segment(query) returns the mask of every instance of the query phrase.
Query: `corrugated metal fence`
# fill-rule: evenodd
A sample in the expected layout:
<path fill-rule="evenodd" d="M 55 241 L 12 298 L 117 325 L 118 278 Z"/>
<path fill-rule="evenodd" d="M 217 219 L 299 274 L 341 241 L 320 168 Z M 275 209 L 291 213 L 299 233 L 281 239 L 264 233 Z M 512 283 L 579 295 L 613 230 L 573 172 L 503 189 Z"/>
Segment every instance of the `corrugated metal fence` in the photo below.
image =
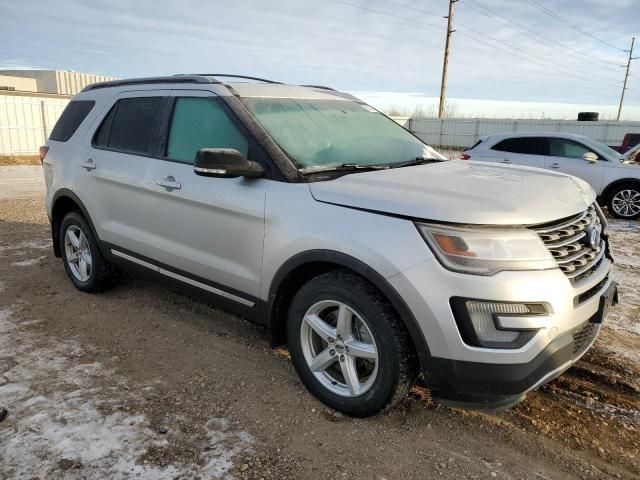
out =
<path fill-rule="evenodd" d="M 34 155 L 38 153 L 39 146 L 43 145 L 60 115 L 69 101 L 69 98 L 59 98 L 48 96 L 26 96 L 1 94 L 0 99 L 0 155 Z"/>
<path fill-rule="evenodd" d="M 512 132 L 562 132 L 582 134 L 611 145 L 620 145 L 625 133 L 640 133 L 640 122 L 588 122 L 544 120 L 472 119 L 403 118 L 395 116 L 394 120 L 406 127 L 430 145 L 447 148 L 469 148 L 483 135 Z M 42 95 L 28 95 L 0 94 L 0 155 L 34 155 L 45 141 L 70 98 Z"/>
<path fill-rule="evenodd" d="M 428 144 L 439 147 L 450 148 L 467 148 L 472 146 L 481 136 L 495 134 L 515 132 L 552 132 L 573 133 L 588 136 L 609 145 L 621 145 L 625 133 L 640 133 L 640 122 L 619 122 L 609 121 L 587 122 L 551 120 L 478 119 L 394 118 Z"/>

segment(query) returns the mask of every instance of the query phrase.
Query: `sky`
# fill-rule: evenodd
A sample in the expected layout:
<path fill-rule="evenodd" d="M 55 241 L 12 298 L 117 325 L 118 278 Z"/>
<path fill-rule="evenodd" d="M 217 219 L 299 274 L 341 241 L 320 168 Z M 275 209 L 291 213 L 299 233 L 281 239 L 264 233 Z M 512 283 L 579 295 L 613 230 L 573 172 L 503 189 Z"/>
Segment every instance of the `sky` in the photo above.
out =
<path fill-rule="evenodd" d="M 0 68 L 38 68 L 67 70 L 121 77 L 149 76 L 178 73 L 235 73 L 263 77 L 291 83 L 321 84 L 357 93 L 380 109 L 395 106 L 410 110 L 417 106 L 433 110 L 439 96 L 448 0 L 183 0 L 179 1 L 75 0 L 0 0 L 0 30 L 2 37 Z M 598 111 L 606 118 L 614 116 L 619 102 L 629 45 L 633 35 L 640 33 L 640 11 L 635 0 L 459 0 L 455 5 L 447 97 L 452 99 L 457 113 L 464 116 L 573 118 L 579 110 Z M 640 59 L 633 63 L 622 118 L 640 120 Z"/>

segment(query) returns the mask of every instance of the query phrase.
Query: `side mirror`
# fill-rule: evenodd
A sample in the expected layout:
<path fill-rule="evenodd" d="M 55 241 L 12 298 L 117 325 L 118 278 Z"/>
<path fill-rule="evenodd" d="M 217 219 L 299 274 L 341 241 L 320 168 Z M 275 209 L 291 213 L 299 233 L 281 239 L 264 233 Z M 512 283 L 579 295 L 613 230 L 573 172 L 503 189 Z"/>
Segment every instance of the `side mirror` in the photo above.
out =
<path fill-rule="evenodd" d="M 197 175 L 210 177 L 225 178 L 248 177 L 254 178 L 259 177 L 264 173 L 263 167 L 256 162 L 248 160 L 238 151 L 234 149 L 216 148 L 205 148 L 199 150 L 196 154 L 194 165 L 194 171 Z"/>
<path fill-rule="evenodd" d="M 595 163 L 598 161 L 598 157 L 595 153 L 591 152 L 586 152 L 582 157 L 584 161 L 591 163 Z"/>

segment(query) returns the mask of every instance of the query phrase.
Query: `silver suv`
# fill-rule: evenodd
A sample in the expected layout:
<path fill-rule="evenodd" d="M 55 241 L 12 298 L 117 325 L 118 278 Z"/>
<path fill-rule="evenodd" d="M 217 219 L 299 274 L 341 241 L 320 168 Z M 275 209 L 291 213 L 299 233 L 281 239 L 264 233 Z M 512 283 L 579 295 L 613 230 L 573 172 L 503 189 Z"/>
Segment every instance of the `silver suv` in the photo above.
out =
<path fill-rule="evenodd" d="M 323 87 L 293 85 L 221 75 L 182 75 L 94 84 L 76 96 L 64 112 L 42 153 L 47 187 L 46 203 L 56 256 L 61 256 L 69 278 L 80 291 L 97 292 L 112 286 L 117 267 L 138 269 L 267 326 L 272 346 L 287 344 L 296 369 L 308 389 L 330 407 L 353 416 L 375 415 L 403 397 L 420 372 L 435 399 L 451 404 L 479 408 L 504 408 L 522 399 L 526 392 L 558 376 L 580 358 L 593 343 L 608 310 L 618 297 L 612 275 L 605 219 L 595 202 L 595 193 L 586 183 L 566 175 L 518 167 L 458 161 L 441 162 L 442 157 L 402 127 L 351 95 Z"/>
<path fill-rule="evenodd" d="M 474 146 L 462 154 L 462 159 L 498 162 L 505 164 L 515 164 L 548 169 L 576 176 L 588 182 L 595 191 L 601 204 L 606 206 L 613 216 L 624 219 L 640 219 L 640 166 L 630 158 L 638 152 L 634 148 L 625 154 L 621 154 L 604 144 L 585 136 L 568 133 L 515 133 L 495 135 L 482 137 Z"/>

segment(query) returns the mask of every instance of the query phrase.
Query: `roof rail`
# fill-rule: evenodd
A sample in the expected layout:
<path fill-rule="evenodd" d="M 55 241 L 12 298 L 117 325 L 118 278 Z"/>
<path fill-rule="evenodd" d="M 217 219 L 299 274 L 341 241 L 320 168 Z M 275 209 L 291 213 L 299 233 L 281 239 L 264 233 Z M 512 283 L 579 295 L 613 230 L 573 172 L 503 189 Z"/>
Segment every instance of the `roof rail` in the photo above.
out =
<path fill-rule="evenodd" d="M 336 91 L 335 89 L 330 87 L 318 85 L 298 85 L 302 87 L 315 88 L 322 89 L 332 91 Z"/>
<path fill-rule="evenodd" d="M 282 82 L 275 81 L 257 77 L 241 75 L 229 74 L 223 74 L 208 73 L 204 74 L 192 74 L 195 75 L 200 76 L 215 77 L 236 78 L 242 79 L 253 80 L 271 84 L 282 84 Z"/>
<path fill-rule="evenodd" d="M 115 80 L 91 84 L 85 87 L 82 91 L 88 91 L 103 88 L 128 85 L 151 84 L 174 83 L 187 83 L 218 84 L 223 83 L 207 76 L 191 75 L 181 75 L 177 76 L 167 76 L 151 77 L 127 79 Z"/>

